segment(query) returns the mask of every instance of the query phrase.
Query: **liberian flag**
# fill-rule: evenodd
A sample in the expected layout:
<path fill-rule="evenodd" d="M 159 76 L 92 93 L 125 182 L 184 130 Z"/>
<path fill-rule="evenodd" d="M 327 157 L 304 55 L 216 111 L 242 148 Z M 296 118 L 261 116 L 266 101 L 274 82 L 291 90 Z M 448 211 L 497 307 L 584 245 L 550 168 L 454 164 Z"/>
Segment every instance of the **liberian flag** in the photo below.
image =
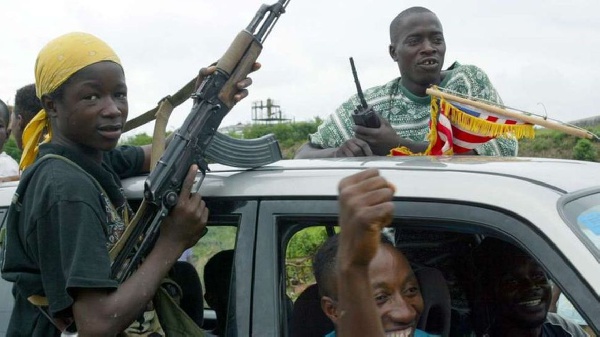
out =
<path fill-rule="evenodd" d="M 532 124 L 495 115 L 490 112 L 465 104 L 447 100 L 443 98 L 432 96 L 431 109 L 430 132 L 428 136 L 429 146 L 423 155 L 448 155 L 465 153 L 496 137 L 511 135 L 518 139 L 524 137 L 533 138 L 535 132 Z M 391 150 L 391 155 L 413 155 L 406 147 Z"/>

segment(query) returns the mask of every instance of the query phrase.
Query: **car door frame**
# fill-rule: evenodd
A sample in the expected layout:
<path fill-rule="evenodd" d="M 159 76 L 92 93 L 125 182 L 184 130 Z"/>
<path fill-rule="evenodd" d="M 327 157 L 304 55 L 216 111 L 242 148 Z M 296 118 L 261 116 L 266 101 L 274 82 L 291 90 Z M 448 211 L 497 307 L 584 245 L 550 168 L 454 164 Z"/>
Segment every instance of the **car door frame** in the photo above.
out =
<path fill-rule="evenodd" d="M 550 239 L 528 220 L 509 210 L 478 203 L 439 199 L 398 198 L 394 200 L 395 210 L 395 219 L 414 220 L 425 223 L 430 222 L 426 227 L 457 230 L 456 223 L 461 224 L 460 231 L 496 236 L 519 244 L 537 259 L 550 273 L 550 277 L 562 287 L 590 325 L 600 330 L 600 300 L 593 289 L 563 254 L 554 247 Z M 287 314 L 283 311 L 285 294 L 285 271 L 282 267 L 284 258 L 280 245 L 279 220 L 283 218 L 337 216 L 338 206 L 336 199 L 319 197 L 306 197 L 301 199 L 262 200 L 259 205 L 256 238 L 256 253 L 254 282 L 252 288 L 253 295 L 252 310 L 252 336 L 285 336 L 287 332 Z"/>

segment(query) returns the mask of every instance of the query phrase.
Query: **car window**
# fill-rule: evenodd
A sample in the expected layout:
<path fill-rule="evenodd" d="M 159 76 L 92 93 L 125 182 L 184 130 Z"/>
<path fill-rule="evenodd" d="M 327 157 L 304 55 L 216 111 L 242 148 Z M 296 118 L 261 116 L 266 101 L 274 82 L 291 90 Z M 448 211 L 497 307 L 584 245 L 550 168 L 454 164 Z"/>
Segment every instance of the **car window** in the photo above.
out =
<path fill-rule="evenodd" d="M 253 251 L 255 238 L 256 216 L 257 202 L 250 200 L 238 200 L 234 198 L 205 198 L 206 205 L 210 211 L 206 234 L 192 247 L 184 251 L 171 271 L 169 276 L 182 288 L 182 296 L 180 306 L 193 320 L 201 325 L 204 330 L 213 332 L 217 325 L 217 310 L 206 301 L 207 282 L 205 272 L 206 265 L 218 255 L 229 251 L 235 255 L 232 270 L 221 268 L 220 262 L 213 278 L 218 285 L 228 284 L 224 292 L 222 287 L 218 286 L 218 291 L 229 296 L 230 301 L 224 301 L 224 307 L 219 317 L 223 316 L 227 326 L 225 334 L 229 336 L 248 335 L 250 315 L 250 300 L 249 291 L 252 280 L 250 273 L 254 257 Z M 130 199 L 130 204 L 135 210 L 142 200 Z M 244 276 L 235 277 L 238 273 Z"/>
<path fill-rule="evenodd" d="M 5 220 L 6 222 L 6 216 L 8 211 L 8 207 L 3 207 L 1 208 L 0 209 L 0 265 L 2 265 L 3 255 L 2 250 L 4 243 L 6 230 L 5 226 L 6 226 Z"/>
<path fill-rule="evenodd" d="M 208 231 L 196 245 L 189 249 L 181 256 L 180 260 L 185 260 L 193 265 L 201 282 L 202 290 L 195 300 L 202 302 L 203 314 L 203 329 L 213 331 L 217 326 L 217 314 L 226 316 L 228 301 L 219 299 L 228 298 L 231 275 L 231 267 L 233 263 L 233 256 L 237 232 L 237 228 L 234 222 L 228 225 L 221 222 L 217 225 L 210 222 L 207 227 Z M 209 292 L 214 300 L 208 303 L 206 294 Z M 229 261 L 229 268 L 226 268 L 225 260 Z M 212 267 L 207 267 L 209 260 Z M 223 305 L 223 308 L 216 307 Z M 206 270 L 209 274 L 204 274 Z"/>
<path fill-rule="evenodd" d="M 237 227 L 233 226 L 226 226 L 222 225 L 216 226 L 212 226 L 209 224 L 207 232 L 197 244 L 189 250 L 189 256 L 182 256 L 185 258 L 196 267 L 201 280 L 204 280 L 204 268 L 209 260 L 218 253 L 225 250 L 233 250 L 235 247 L 235 242 L 237 231 Z M 204 307 L 208 307 L 206 302 Z"/>
<path fill-rule="evenodd" d="M 479 317 L 477 313 L 484 312 L 478 299 L 480 295 L 479 270 L 475 262 L 477 249 L 484 238 L 490 235 L 488 231 L 478 231 L 471 228 L 463 232 L 459 229 L 468 225 L 453 222 L 448 224 L 441 223 L 436 225 L 432 222 L 426 228 L 421 221 L 415 221 L 404 219 L 395 219 L 393 225 L 385 231 L 398 248 L 408 259 L 417 275 L 428 275 L 419 271 L 432 269 L 441 275 L 449 296 L 451 317 L 450 336 L 463 336 L 485 328 L 479 325 L 486 317 Z M 318 321 L 327 317 L 320 317 L 318 301 L 307 310 L 306 298 L 303 294 L 315 281 L 312 271 L 312 260 L 319 247 L 327 239 L 327 226 L 316 224 L 309 227 L 299 227 L 291 236 L 285 247 L 286 295 L 294 301 L 289 336 L 299 336 L 295 330 L 298 326 L 296 319 L 300 312 L 314 312 L 310 316 L 311 320 Z M 576 310 L 563 294 L 560 301 L 557 305 L 559 309 L 557 313 L 562 317 L 573 321 L 574 317 L 579 317 L 575 323 L 590 333 L 591 329 L 585 319 L 578 315 Z M 440 284 L 431 284 L 426 277 L 419 280 L 428 289 L 423 297 L 429 301 L 434 300 Z M 525 254 L 530 260 L 537 260 L 529 254 Z M 337 227 L 332 223 L 329 227 L 335 228 L 337 233 Z M 293 226 L 293 221 L 289 221 L 289 225 Z M 297 301 L 302 294 L 302 301 Z M 452 230 L 444 229 L 453 226 Z M 540 265 L 540 271 L 545 269 Z"/>
<path fill-rule="evenodd" d="M 451 335 L 457 335 L 470 332 L 469 312 L 470 308 L 465 289 L 467 285 L 465 263 L 467 255 L 478 242 L 479 236 L 472 233 L 460 233 L 435 229 L 428 230 L 420 226 L 420 223 L 403 219 L 395 219 L 394 224 L 384 230 L 385 235 L 402 251 L 409 260 L 414 270 L 432 268 L 441 275 L 448 288 L 448 296 L 456 329 Z M 295 303 L 290 319 L 290 336 L 298 336 L 304 333 L 327 333 L 331 326 L 326 327 L 321 324 L 327 319 L 320 313 L 321 309 L 317 301 L 311 305 L 308 293 L 312 293 L 312 286 L 315 282 L 312 266 L 312 262 L 316 252 L 329 235 L 339 232 L 339 228 L 336 224 L 337 218 L 311 220 L 307 218 L 300 220 L 291 218 L 287 219 L 280 218 L 281 223 L 288 228 L 295 228 L 289 236 L 289 240 L 284 244 L 285 258 L 286 295 Z M 314 329 L 325 329 L 317 332 L 312 330 L 298 330 L 298 322 L 305 320 L 299 317 L 305 314 L 310 311 L 310 319 L 321 323 L 315 325 Z M 302 295 L 301 301 L 297 299 Z"/>
<path fill-rule="evenodd" d="M 564 294 L 561 293 L 558 298 L 556 304 L 556 313 L 565 318 L 579 325 L 584 326 L 588 325 L 581 315 L 571 302 L 567 298 Z"/>
<path fill-rule="evenodd" d="M 594 193 L 577 198 L 568 202 L 564 206 L 564 215 L 575 230 L 583 234 L 584 240 L 588 240 L 588 246 L 597 257 L 600 257 L 600 193 Z"/>
<path fill-rule="evenodd" d="M 327 230 L 325 226 L 315 226 L 302 229 L 295 233 L 288 242 L 285 254 L 286 290 L 287 295 L 292 301 L 296 301 L 300 293 L 308 286 L 316 282 L 315 280 L 312 268 L 312 260 L 316 251 L 327 238 Z"/>
<path fill-rule="evenodd" d="M 0 279 L 0 336 L 5 336 L 12 310 L 13 302 L 13 297 L 11 291 L 12 287 L 12 283 L 10 283 L 1 278 Z M 4 223 L 7 211 L 8 208 L 0 208 L 0 231 Z M 0 250 L 0 265 L 2 262 L 2 253 Z"/>
<path fill-rule="evenodd" d="M 485 311 L 472 309 L 479 286 L 477 282 L 481 270 L 474 265 L 472 254 L 485 238 L 494 237 L 517 246 L 540 265 L 543 271 L 559 285 L 587 322 L 597 325 L 596 317 L 600 317 L 594 285 L 586 284 L 580 273 L 569 262 L 546 235 L 527 219 L 516 216 L 512 211 L 480 204 L 423 200 L 394 200 L 395 216 L 390 233 L 399 248 L 412 263 L 414 270 L 432 270 L 442 274 L 444 281 L 433 281 L 434 285 L 447 284 L 451 309 L 450 336 L 468 335 L 480 327 L 473 327 L 473 315 Z M 315 251 L 310 237 L 317 236 L 317 242 L 324 231 L 329 235 L 337 225 L 337 200 L 263 200 L 260 204 L 256 240 L 257 238 L 255 267 L 257 271 L 255 275 L 253 306 L 253 332 L 259 336 L 271 332 L 275 335 L 300 336 L 306 335 L 306 323 L 320 318 L 313 315 L 307 320 L 304 316 L 297 320 L 297 312 L 302 311 L 317 314 L 322 312 L 316 287 L 308 286 L 313 280 L 308 271 Z M 271 329 L 261 323 L 274 317 L 277 323 Z M 299 306 L 306 298 L 314 304 L 309 308 Z M 306 241 L 305 247 L 293 248 L 296 241 Z M 280 267 L 275 271 L 269 270 L 274 263 Z M 493 267 L 500 264 L 495 260 L 487 265 Z M 328 329 L 322 335 L 329 333 L 332 328 L 329 324 Z M 293 304 L 290 312 L 289 303 Z"/>

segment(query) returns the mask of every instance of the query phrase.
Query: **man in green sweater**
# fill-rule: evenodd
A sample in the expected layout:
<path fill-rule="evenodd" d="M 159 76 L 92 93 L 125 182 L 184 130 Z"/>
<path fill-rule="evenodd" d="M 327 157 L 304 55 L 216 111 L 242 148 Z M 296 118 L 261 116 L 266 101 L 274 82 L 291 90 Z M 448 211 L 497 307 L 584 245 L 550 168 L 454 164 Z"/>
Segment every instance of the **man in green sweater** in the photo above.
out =
<path fill-rule="evenodd" d="M 421 7 L 412 7 L 400 13 L 391 23 L 389 52 L 391 57 L 398 65 L 401 76 L 385 84 L 367 89 L 364 94 L 367 103 L 377 114 L 381 123 L 380 128 L 371 128 L 355 125 L 352 118 L 353 111 L 360 102 L 356 94 L 345 102 L 320 125 L 316 133 L 309 135 L 309 141 L 300 148 L 296 154 L 296 158 L 350 157 L 376 155 L 381 156 L 388 155 L 391 149 L 404 146 L 414 153 L 422 153 L 427 149 L 430 117 L 430 99 L 425 90 L 431 85 L 437 85 L 458 93 L 496 103 L 501 103 L 501 99 L 488 77 L 481 69 L 472 65 L 464 65 L 454 62 L 447 70 L 442 70 L 446 48 L 442 26 L 436 15 L 428 9 Z M 516 156 L 518 143 L 515 139 L 506 137 L 491 140 L 466 154 L 472 154 L 502 156 Z"/>

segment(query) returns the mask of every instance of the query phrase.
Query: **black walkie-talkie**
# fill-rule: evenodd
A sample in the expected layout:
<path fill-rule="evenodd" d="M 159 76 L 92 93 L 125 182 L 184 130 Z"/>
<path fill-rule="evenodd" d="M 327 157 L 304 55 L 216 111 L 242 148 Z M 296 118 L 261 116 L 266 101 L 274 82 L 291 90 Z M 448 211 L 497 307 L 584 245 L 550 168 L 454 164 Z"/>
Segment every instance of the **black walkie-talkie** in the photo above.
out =
<path fill-rule="evenodd" d="M 359 99 L 361 104 L 356 107 L 352 115 L 355 124 L 358 125 L 371 128 L 380 128 L 380 121 L 378 116 L 372 108 L 368 106 L 365 99 L 358 79 L 356 70 L 353 59 L 354 58 L 350 57 L 350 62 L 358 94 Z"/>

